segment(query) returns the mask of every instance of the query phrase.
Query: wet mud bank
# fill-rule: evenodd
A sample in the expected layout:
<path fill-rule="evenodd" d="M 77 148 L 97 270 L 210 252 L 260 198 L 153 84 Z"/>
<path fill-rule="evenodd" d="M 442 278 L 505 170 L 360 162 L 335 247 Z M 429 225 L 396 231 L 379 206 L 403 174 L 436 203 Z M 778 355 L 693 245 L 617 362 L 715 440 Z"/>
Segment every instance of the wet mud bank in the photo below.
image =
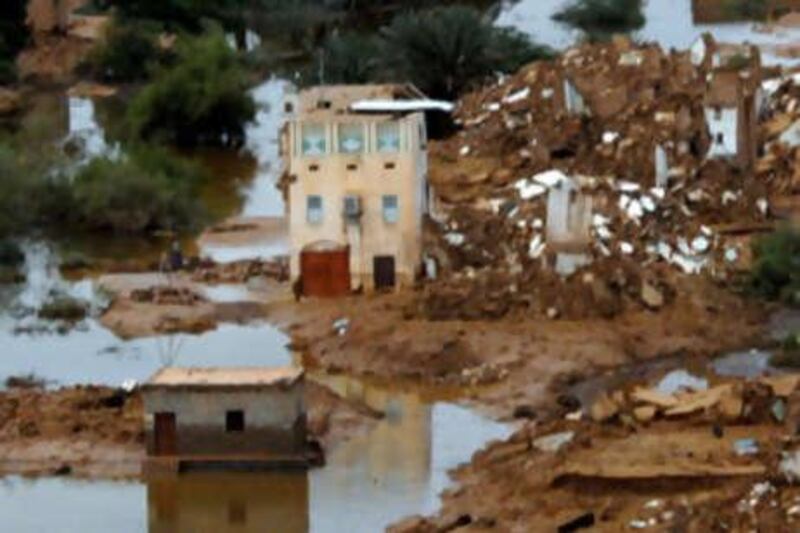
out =
<path fill-rule="evenodd" d="M 141 396 L 138 392 L 99 386 L 75 386 L 52 390 L 36 387 L 17 387 L 0 392 L 0 474 L 5 475 L 50 476 L 72 476 L 95 479 L 138 479 L 144 454 L 144 414 Z M 306 387 L 309 433 L 328 452 L 355 436 L 368 431 L 384 414 L 360 402 L 344 398 L 323 385 L 309 381 Z"/>

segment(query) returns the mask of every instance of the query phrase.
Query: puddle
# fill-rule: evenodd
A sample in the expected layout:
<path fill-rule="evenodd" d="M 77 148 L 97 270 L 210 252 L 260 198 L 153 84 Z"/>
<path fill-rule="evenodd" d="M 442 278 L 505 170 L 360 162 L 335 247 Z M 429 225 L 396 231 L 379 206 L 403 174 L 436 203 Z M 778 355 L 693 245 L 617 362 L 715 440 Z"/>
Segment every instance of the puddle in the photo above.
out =
<path fill-rule="evenodd" d="M 753 349 L 749 350 L 738 351 L 727 354 L 713 360 L 712 365 L 714 373 L 720 376 L 747 378 L 753 378 L 764 375 L 771 375 L 780 373 L 780 370 L 770 366 L 769 360 L 772 354 L 768 351 Z"/>

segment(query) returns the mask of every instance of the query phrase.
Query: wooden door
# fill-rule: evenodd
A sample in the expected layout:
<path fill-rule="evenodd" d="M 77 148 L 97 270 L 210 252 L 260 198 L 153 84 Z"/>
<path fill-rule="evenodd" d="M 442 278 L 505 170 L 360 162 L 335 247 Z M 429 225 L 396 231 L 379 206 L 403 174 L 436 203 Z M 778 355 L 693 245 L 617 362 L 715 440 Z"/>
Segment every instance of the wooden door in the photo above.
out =
<path fill-rule="evenodd" d="M 394 256 L 374 256 L 373 271 L 375 290 L 390 289 L 394 287 L 396 283 L 395 262 Z"/>
<path fill-rule="evenodd" d="M 164 456 L 175 455 L 176 451 L 176 418 L 174 413 L 168 412 L 160 412 L 155 414 L 155 455 Z"/>

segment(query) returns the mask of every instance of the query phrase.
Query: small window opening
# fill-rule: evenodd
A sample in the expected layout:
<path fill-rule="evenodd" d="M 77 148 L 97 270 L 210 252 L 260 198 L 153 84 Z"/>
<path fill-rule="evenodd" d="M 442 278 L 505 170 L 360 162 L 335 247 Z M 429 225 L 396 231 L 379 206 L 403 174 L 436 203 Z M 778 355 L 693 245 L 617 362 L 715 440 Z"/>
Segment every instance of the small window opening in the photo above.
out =
<path fill-rule="evenodd" d="M 358 165 L 354 164 L 348 164 L 346 168 L 347 168 L 348 171 L 355 171 L 358 169 Z"/>
<path fill-rule="evenodd" d="M 724 134 L 722 133 L 717 133 L 716 138 L 716 144 L 720 145 L 724 144 Z"/>
<path fill-rule="evenodd" d="M 392 170 L 396 168 L 396 164 L 393 162 L 387 162 L 384 164 L 384 168 L 388 170 Z"/>
<path fill-rule="evenodd" d="M 226 432 L 243 432 L 245 428 L 245 420 L 244 411 L 239 410 L 226 411 Z"/>

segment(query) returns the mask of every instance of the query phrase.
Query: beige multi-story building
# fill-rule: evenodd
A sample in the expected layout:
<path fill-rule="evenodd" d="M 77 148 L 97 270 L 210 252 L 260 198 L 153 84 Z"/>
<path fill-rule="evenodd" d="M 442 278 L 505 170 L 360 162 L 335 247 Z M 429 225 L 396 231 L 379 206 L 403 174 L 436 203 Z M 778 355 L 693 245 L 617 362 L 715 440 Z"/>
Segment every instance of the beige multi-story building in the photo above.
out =
<path fill-rule="evenodd" d="M 285 105 L 289 119 L 282 141 L 282 151 L 287 165 L 285 176 L 291 252 L 290 268 L 293 281 L 300 277 L 305 294 L 336 295 L 357 288 L 386 288 L 412 283 L 422 263 L 422 223 L 428 209 L 430 193 L 427 181 L 427 139 L 425 111 L 433 109 L 448 111 L 448 104 L 426 100 L 412 87 L 393 85 L 369 85 L 365 86 L 321 86 L 288 96 Z"/>

